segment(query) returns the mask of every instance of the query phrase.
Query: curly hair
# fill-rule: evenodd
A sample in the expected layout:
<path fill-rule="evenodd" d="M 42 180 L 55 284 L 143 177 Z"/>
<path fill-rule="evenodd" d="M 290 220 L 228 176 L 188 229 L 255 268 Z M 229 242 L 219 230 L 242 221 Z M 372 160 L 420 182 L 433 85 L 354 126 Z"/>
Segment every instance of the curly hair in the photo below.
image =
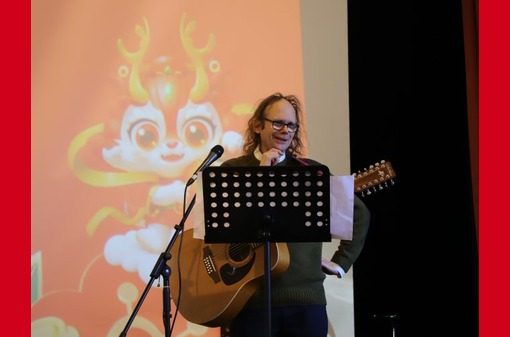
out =
<path fill-rule="evenodd" d="M 302 120 L 302 108 L 299 99 L 294 95 L 284 95 L 278 92 L 277 92 L 263 99 L 258 105 L 251 118 L 249 119 L 247 128 L 245 132 L 243 150 L 244 154 L 250 154 L 261 144 L 260 135 L 254 131 L 257 123 L 264 125 L 265 111 L 273 104 L 283 99 L 287 100 L 293 107 L 296 114 L 296 121 L 299 126 Z M 301 139 L 302 135 L 302 129 L 300 126 L 295 133 L 292 141 L 287 151 L 294 157 L 301 155 L 304 147 L 303 143 Z"/>

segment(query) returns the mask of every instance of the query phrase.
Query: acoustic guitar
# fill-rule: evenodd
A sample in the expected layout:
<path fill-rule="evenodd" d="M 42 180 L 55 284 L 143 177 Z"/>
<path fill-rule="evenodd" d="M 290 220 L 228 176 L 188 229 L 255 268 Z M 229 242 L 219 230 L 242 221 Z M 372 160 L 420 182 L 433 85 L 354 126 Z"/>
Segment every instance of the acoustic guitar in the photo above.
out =
<path fill-rule="evenodd" d="M 263 243 L 256 243 L 206 244 L 203 240 L 193 238 L 193 229 L 182 232 L 182 249 L 180 257 L 180 272 L 182 289 L 179 288 L 178 257 L 178 239 L 171 252 L 173 258 L 168 262 L 172 272 L 170 280 L 172 298 L 176 304 L 179 300 L 178 310 L 186 320 L 198 324 L 211 327 L 221 326 L 235 317 L 262 283 L 264 275 L 264 254 Z M 354 180 L 355 192 L 365 196 L 370 194 L 394 182 L 395 174 L 390 162 L 381 161 L 360 172 L 353 174 Z M 276 277 L 288 269 L 290 258 L 286 243 L 271 243 L 271 276 Z"/>

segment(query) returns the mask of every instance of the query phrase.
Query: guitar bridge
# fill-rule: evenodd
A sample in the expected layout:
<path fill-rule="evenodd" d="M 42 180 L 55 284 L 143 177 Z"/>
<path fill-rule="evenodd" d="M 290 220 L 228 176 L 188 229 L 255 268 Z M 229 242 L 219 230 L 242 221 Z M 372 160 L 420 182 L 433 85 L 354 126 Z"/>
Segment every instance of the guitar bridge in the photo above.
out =
<path fill-rule="evenodd" d="M 221 281 L 212 256 L 212 252 L 210 248 L 206 245 L 203 249 L 203 261 L 205 269 L 210 278 L 216 283 L 220 282 Z"/>

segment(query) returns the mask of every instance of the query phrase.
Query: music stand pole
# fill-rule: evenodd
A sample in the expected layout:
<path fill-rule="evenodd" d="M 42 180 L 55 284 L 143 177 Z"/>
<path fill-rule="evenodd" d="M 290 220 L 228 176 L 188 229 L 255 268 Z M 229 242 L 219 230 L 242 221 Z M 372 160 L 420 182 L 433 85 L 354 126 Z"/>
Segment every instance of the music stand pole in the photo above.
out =
<path fill-rule="evenodd" d="M 169 279 L 171 271 L 167 263 L 171 258 L 171 254 L 170 252 L 177 238 L 184 228 L 184 224 L 190 213 L 196 201 L 196 195 L 195 195 L 186 210 L 179 224 L 174 226 L 175 230 L 170 241 L 167 246 L 166 250 L 162 252 L 158 258 L 150 275 L 151 277 L 130 316 L 123 330 L 118 337 L 125 337 L 129 329 L 144 301 L 155 280 L 161 276 L 164 282 L 163 295 L 163 320 L 165 331 L 165 337 L 170 337 L 170 321 L 171 317 L 170 302 L 170 290 Z"/>
<path fill-rule="evenodd" d="M 266 331 L 267 329 L 266 337 L 271 337 L 272 323 L 271 303 L 272 299 L 271 284 L 271 254 L 270 231 L 271 218 L 268 214 L 266 217 L 265 215 L 264 228 L 262 234 L 264 241 L 264 275 L 265 297 L 264 303 L 265 307 L 266 315 Z"/>

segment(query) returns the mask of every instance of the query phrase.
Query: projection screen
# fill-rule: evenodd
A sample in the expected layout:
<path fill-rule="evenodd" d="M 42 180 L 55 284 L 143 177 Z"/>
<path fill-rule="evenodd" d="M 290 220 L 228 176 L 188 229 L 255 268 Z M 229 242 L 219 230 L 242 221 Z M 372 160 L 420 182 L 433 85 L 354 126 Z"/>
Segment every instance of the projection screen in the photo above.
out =
<path fill-rule="evenodd" d="M 32 4 L 31 171 L 31 336 L 118 336 L 145 286 L 157 257 L 165 249 L 174 227 L 182 217 L 184 184 L 215 144 L 221 144 L 225 151 L 220 161 L 240 154 L 244 129 L 248 117 L 260 99 L 276 91 L 299 96 L 304 103 L 308 156 L 326 164 L 335 175 L 349 174 L 347 58 L 347 0 L 313 2 L 304 0 L 248 1 L 78 0 L 74 1 L 34 0 Z M 345 279 L 326 277 L 331 336 L 354 336 L 352 278 L 349 272 Z M 164 336 L 162 313 L 162 287 L 155 282 L 128 334 L 132 336 Z M 220 336 L 219 329 L 193 324 L 177 315 L 173 336 Z M 338 242 L 325 245 L 324 256 L 330 257 Z"/>

